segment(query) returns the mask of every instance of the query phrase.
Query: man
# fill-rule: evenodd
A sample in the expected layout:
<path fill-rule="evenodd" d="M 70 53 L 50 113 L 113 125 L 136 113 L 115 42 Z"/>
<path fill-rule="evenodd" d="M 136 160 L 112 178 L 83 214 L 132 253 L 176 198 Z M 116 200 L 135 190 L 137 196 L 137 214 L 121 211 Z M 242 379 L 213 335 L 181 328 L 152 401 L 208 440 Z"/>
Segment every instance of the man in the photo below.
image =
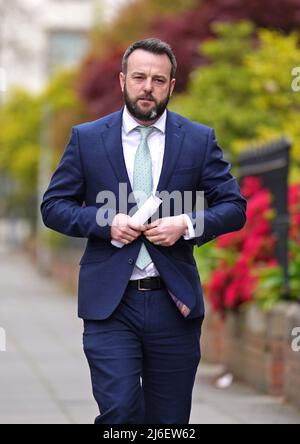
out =
<path fill-rule="evenodd" d="M 230 166 L 224 159 L 212 129 L 186 119 L 166 109 L 175 86 L 176 59 L 169 45 L 157 39 L 147 39 L 131 45 L 124 54 L 120 83 L 126 105 L 122 110 L 93 122 L 74 127 L 69 143 L 47 190 L 41 207 L 44 223 L 49 227 L 66 235 L 87 238 L 87 246 L 80 263 L 79 290 L 79 315 L 84 321 L 84 350 L 90 367 L 94 396 L 101 411 L 95 424 L 163 424 L 188 424 L 190 415 L 192 392 L 196 372 L 200 359 L 200 335 L 204 312 L 201 284 L 193 254 L 194 245 L 200 246 L 222 234 L 244 227 L 246 203 L 240 193 L 236 180 L 230 173 Z M 193 208 L 189 211 L 179 211 L 171 201 L 169 215 L 153 217 L 141 226 L 132 219 L 132 215 L 152 193 L 175 192 L 186 201 L 185 192 L 191 192 Z M 115 197 L 115 205 L 105 207 L 98 194 L 106 190 L 112 192 Z M 206 210 L 195 209 L 196 193 L 204 190 L 206 202 Z M 140 192 L 145 195 L 139 202 L 130 196 Z M 122 242 L 123 249 L 113 245 L 111 241 Z M 120 192 L 120 184 L 126 184 L 126 191 Z M 119 210 L 126 200 L 127 211 Z M 106 218 L 107 224 L 98 222 Z"/>

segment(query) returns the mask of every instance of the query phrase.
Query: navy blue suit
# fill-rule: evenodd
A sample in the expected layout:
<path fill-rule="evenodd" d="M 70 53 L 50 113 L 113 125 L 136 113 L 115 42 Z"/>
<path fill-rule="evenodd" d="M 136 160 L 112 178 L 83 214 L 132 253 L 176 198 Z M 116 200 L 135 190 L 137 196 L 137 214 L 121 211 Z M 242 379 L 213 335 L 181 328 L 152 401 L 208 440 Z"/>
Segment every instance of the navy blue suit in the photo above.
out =
<path fill-rule="evenodd" d="M 110 222 L 119 210 L 119 183 L 127 183 L 128 195 L 132 191 L 125 164 L 121 139 L 122 110 L 96 121 L 79 125 L 73 128 L 70 140 L 43 199 L 41 210 L 44 222 L 49 228 L 70 236 L 87 238 L 87 246 L 80 263 L 78 315 L 85 321 L 84 346 L 91 368 L 94 393 L 102 414 L 96 422 L 188 422 L 191 391 L 196 368 L 200 358 L 198 343 L 204 312 L 201 284 L 193 253 L 194 245 L 200 246 L 222 234 L 241 229 L 245 223 L 246 202 L 242 196 L 235 178 L 230 174 L 230 164 L 224 160 L 213 130 L 168 111 L 164 160 L 157 191 L 192 191 L 194 205 L 197 190 L 204 190 L 207 206 L 204 215 L 204 232 L 192 240 L 179 239 L 172 247 L 157 246 L 151 243 L 143 236 L 120 250 L 110 243 L 111 239 L 110 225 L 101 228 L 96 221 L 97 212 L 101 212 L 101 204 L 97 204 L 97 194 L 103 190 L 111 190 L 117 198 L 115 208 L 103 211 Z M 165 284 L 165 289 L 146 292 L 126 288 L 143 240 Z M 178 386 L 178 373 L 172 379 L 169 366 L 172 362 L 172 370 L 178 367 L 179 375 L 185 362 L 187 374 L 182 377 L 182 394 Z M 161 355 L 173 349 L 176 354 L 163 364 L 161 359 L 157 360 L 154 349 Z M 101 357 L 109 350 L 116 351 L 111 361 L 101 362 Z M 183 343 L 179 331 L 185 338 L 194 337 L 193 354 L 189 342 Z M 141 373 L 147 386 L 141 391 L 138 382 Z M 167 377 L 155 379 L 152 367 Z M 184 317 L 178 309 L 180 305 L 174 302 L 179 301 L 187 310 Z M 164 342 L 161 335 L 168 332 L 169 341 Z M 194 221 L 203 216 L 199 213 L 193 212 Z M 171 399 L 175 391 L 178 398 L 178 403 Z M 164 385 L 168 395 L 159 393 Z M 128 207 L 128 212 L 137 204 L 130 203 Z M 144 365 L 148 352 L 149 358 L 148 366 Z M 172 204 L 170 217 L 175 214 Z M 140 401 L 147 410 L 140 409 Z M 127 415 L 123 412 L 126 404 Z M 132 407 L 128 414 L 128 404 Z M 183 352 L 180 356 L 180 343 Z M 187 361 L 189 355 L 193 362 Z M 132 349 L 127 348 L 129 341 Z M 118 334 L 113 340 L 116 330 Z"/>

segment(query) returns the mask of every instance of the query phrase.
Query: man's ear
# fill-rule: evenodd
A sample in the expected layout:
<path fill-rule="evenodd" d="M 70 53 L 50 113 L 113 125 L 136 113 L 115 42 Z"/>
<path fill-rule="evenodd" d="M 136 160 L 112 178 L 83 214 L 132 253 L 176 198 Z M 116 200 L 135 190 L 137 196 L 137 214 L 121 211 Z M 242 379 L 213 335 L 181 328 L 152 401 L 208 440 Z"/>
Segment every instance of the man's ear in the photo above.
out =
<path fill-rule="evenodd" d="M 119 77 L 120 84 L 122 92 L 124 92 L 125 86 L 126 77 L 125 76 L 123 72 L 120 72 Z"/>
<path fill-rule="evenodd" d="M 175 88 L 176 80 L 175 78 L 171 80 L 171 83 L 170 94 L 172 97 L 174 89 Z"/>

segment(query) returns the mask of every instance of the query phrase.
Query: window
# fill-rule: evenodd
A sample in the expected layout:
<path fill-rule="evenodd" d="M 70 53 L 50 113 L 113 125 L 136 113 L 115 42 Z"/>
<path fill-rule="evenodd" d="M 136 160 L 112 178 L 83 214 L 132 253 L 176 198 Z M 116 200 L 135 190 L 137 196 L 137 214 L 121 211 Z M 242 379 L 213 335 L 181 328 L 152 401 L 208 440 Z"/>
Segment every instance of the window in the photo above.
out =
<path fill-rule="evenodd" d="M 64 68 L 71 67 L 76 65 L 80 62 L 84 55 L 87 49 L 88 41 L 87 34 L 83 32 L 77 31 L 51 31 L 49 38 L 49 66 L 50 74 L 60 68 Z"/>

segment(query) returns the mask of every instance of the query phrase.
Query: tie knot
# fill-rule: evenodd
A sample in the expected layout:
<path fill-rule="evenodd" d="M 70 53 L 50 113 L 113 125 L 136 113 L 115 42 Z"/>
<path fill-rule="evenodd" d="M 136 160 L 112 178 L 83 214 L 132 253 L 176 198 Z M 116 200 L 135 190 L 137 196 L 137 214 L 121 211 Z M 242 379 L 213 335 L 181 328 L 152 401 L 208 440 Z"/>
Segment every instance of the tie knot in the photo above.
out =
<path fill-rule="evenodd" d="M 144 140 L 148 138 L 154 129 L 154 127 L 144 127 L 140 126 L 136 128 L 140 131 L 142 139 Z"/>

